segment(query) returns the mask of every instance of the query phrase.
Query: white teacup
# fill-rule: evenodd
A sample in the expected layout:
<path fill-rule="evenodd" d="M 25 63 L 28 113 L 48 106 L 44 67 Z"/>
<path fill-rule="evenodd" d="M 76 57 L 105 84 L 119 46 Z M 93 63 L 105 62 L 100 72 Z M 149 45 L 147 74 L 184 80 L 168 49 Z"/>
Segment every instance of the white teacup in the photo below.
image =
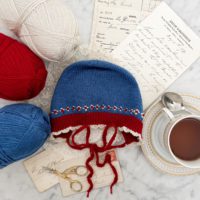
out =
<path fill-rule="evenodd" d="M 170 137 L 173 129 L 177 124 L 183 120 L 188 119 L 194 119 L 199 121 L 200 123 L 200 115 L 195 114 L 188 112 L 190 111 L 182 110 L 177 113 L 173 113 L 166 108 L 163 108 L 163 110 L 167 115 L 170 119 L 169 123 L 168 123 L 167 127 L 163 127 L 164 131 L 162 139 L 160 139 L 161 144 L 170 154 L 175 160 L 178 163 L 183 166 L 190 168 L 200 168 L 200 158 L 192 161 L 183 160 L 179 158 L 173 153 L 170 143 Z M 200 135 L 200 131 L 199 129 L 199 133 Z M 200 149 L 200 146 L 199 147 Z"/>

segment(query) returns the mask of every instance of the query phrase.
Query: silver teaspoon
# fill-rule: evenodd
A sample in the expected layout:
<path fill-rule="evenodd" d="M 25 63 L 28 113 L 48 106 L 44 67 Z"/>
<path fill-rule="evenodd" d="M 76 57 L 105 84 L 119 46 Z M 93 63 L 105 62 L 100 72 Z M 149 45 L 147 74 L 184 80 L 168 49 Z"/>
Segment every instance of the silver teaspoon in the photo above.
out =
<path fill-rule="evenodd" d="M 171 119 L 174 118 L 174 115 L 179 113 L 181 111 L 187 111 L 185 112 L 190 113 L 189 110 L 188 112 L 184 106 L 183 100 L 181 96 L 179 94 L 172 92 L 168 92 L 163 94 L 161 100 L 162 100 L 162 104 L 166 107 L 163 110 L 166 112 Z"/>

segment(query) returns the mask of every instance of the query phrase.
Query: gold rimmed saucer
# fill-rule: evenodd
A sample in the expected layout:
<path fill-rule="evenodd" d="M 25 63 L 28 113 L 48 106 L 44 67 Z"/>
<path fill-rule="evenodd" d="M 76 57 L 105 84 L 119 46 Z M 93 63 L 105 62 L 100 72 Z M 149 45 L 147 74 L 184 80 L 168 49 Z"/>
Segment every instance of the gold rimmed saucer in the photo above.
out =
<path fill-rule="evenodd" d="M 180 176 L 183 175 L 190 175 L 195 173 L 200 172 L 200 169 L 192 169 L 184 167 L 177 163 L 169 153 L 164 150 L 166 149 L 159 145 L 159 131 L 165 131 L 158 128 L 160 127 L 158 126 L 163 127 L 163 125 L 167 124 L 169 119 L 166 116 L 162 111 L 163 106 L 161 102 L 161 100 L 159 100 L 153 104 L 148 110 L 145 114 L 143 132 L 142 150 L 143 150 L 145 156 L 154 167 L 162 172 Z M 200 115 L 200 98 L 188 95 L 182 95 L 184 102 L 185 107 L 186 107 L 190 110 Z"/>

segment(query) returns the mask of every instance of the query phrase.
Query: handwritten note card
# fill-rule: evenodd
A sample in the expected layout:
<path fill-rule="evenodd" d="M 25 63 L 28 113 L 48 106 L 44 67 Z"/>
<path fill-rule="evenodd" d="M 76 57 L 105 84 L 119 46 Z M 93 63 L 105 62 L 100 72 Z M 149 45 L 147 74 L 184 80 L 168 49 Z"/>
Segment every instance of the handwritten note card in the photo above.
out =
<path fill-rule="evenodd" d="M 39 192 L 43 192 L 50 188 L 59 183 L 59 181 L 58 177 L 54 176 L 54 175 L 47 172 L 44 168 L 45 167 L 47 167 L 55 169 L 56 165 L 64 160 L 63 156 L 53 151 L 49 150 L 46 150 L 29 159 L 24 162 L 24 165 L 30 176 L 35 184 L 36 187 Z"/>
<path fill-rule="evenodd" d="M 138 82 L 140 87 L 143 99 L 144 108 L 146 108 L 168 87 L 193 63 L 200 57 L 200 40 L 186 24 L 169 8 L 167 4 L 162 2 L 155 11 L 140 24 L 128 37 L 125 41 L 121 43 L 119 47 L 113 52 L 113 56 L 121 60 L 119 64 L 128 70 L 134 75 Z"/>
<path fill-rule="evenodd" d="M 120 43 L 122 41 L 129 35 L 131 31 L 135 29 L 139 22 L 152 12 L 152 11 L 160 2 L 160 0 L 96 0 L 95 5 L 93 23 L 93 29 L 91 39 L 91 49 L 101 50 L 105 53 L 112 52 Z"/>
<path fill-rule="evenodd" d="M 43 192 L 49 189 L 55 185 L 60 184 L 63 196 L 68 196 L 78 193 L 71 189 L 70 184 L 71 182 L 67 179 L 63 179 L 48 171 L 47 168 L 51 169 L 55 169 L 62 172 L 71 167 L 78 166 L 85 166 L 86 161 L 89 156 L 89 151 L 79 151 L 71 149 L 66 143 L 60 142 L 62 143 L 50 143 L 46 146 L 46 150 L 29 159 L 24 161 L 24 165 L 27 171 L 39 192 Z M 99 188 L 103 187 L 108 186 L 112 183 L 114 177 L 111 169 L 108 164 L 105 167 L 101 168 L 96 167 L 95 160 L 90 163 L 94 170 L 94 174 L 93 178 L 94 188 Z M 123 178 L 122 173 L 119 162 L 116 155 L 115 150 L 108 152 L 111 156 L 112 163 L 116 168 L 119 177 L 118 182 L 122 182 Z M 89 187 L 87 180 L 87 176 L 79 176 L 72 174 L 69 179 L 80 181 L 83 188 L 81 192 L 87 191 Z M 105 152 L 100 155 L 100 160 L 102 163 L 105 156 Z"/>
<path fill-rule="evenodd" d="M 94 188 L 99 188 L 111 185 L 112 182 L 114 177 L 113 173 L 109 165 L 105 165 L 105 167 L 101 168 L 96 167 L 94 160 L 91 164 L 95 173 L 94 174 L 92 179 L 94 186 Z M 79 166 L 84 165 L 87 157 L 86 156 L 84 157 L 79 157 L 79 159 L 74 159 L 70 160 L 60 163 L 56 166 L 59 171 L 63 171 L 67 168 L 75 166 Z M 60 178 L 59 180 L 63 196 L 67 197 L 68 196 L 75 194 L 77 193 L 71 189 L 70 186 L 70 182 Z M 118 173 L 118 183 L 123 181 L 123 178 L 119 162 L 118 162 L 115 151 L 110 151 L 112 152 L 109 152 L 112 158 L 112 163 L 115 167 Z M 75 175 L 70 177 L 74 179 L 75 180 L 77 180 L 81 182 L 82 186 L 83 187 L 81 192 L 84 192 L 88 190 L 89 186 L 88 182 L 87 181 L 87 177 L 85 176 L 79 176 Z"/>

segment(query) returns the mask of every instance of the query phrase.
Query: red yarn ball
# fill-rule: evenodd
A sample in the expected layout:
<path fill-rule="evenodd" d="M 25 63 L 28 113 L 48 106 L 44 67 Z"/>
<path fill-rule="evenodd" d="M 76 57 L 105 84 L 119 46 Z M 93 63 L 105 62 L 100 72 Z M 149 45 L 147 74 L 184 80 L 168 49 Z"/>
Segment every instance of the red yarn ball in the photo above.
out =
<path fill-rule="evenodd" d="M 32 98 L 39 94 L 44 87 L 46 82 L 47 72 L 44 64 L 42 60 L 38 57 L 27 47 L 18 41 L 11 38 L 0 33 L 0 97 L 9 100 L 23 100 Z"/>

